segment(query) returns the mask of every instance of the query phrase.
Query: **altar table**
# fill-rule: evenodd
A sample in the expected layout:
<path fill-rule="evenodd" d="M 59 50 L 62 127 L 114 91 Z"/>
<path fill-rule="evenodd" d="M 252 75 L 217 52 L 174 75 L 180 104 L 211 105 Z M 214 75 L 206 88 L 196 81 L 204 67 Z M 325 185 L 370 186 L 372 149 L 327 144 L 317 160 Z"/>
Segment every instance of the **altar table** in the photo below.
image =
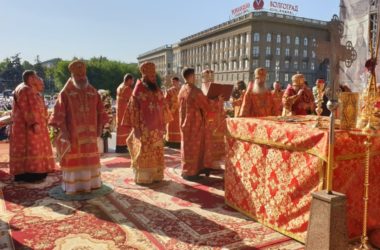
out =
<path fill-rule="evenodd" d="M 282 233 L 302 242 L 305 242 L 307 231 L 311 201 L 311 193 L 325 188 L 328 152 L 328 120 L 324 119 L 322 128 L 312 128 L 315 121 L 315 116 L 296 116 L 285 121 L 278 117 L 255 118 L 228 118 L 227 123 L 227 146 L 225 178 L 225 199 L 227 204 L 254 219 Z M 334 154 L 333 190 L 347 195 L 347 220 L 348 234 L 350 239 L 360 236 L 362 231 L 363 201 L 363 187 L 365 159 L 365 137 L 352 130 L 336 130 Z M 380 228 L 380 137 L 374 137 L 371 156 L 368 229 Z"/>

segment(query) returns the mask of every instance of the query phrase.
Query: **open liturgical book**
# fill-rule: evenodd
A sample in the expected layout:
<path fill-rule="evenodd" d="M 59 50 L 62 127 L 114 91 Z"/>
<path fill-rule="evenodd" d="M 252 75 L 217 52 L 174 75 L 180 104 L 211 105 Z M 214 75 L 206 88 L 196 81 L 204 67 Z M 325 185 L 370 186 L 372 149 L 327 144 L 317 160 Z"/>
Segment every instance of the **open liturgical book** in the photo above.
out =
<path fill-rule="evenodd" d="M 219 97 L 217 96 L 223 96 L 224 100 L 225 101 L 229 101 L 230 98 L 233 90 L 233 85 L 229 84 L 223 84 L 215 83 L 211 83 L 208 89 L 207 93 L 207 97 L 211 99 L 215 99 Z"/>

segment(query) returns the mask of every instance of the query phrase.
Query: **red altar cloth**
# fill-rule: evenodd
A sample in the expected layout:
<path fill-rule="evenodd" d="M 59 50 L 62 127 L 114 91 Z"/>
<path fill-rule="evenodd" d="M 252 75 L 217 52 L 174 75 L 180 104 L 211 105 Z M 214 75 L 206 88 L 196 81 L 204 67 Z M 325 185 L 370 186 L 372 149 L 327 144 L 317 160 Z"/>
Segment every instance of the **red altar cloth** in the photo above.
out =
<path fill-rule="evenodd" d="M 311 193 L 324 188 L 326 181 L 326 172 L 328 149 L 328 122 L 324 121 L 321 129 L 311 127 L 315 122 L 315 116 L 297 116 L 290 122 L 281 121 L 278 117 L 254 118 L 231 118 L 227 120 L 227 127 L 228 131 L 225 179 L 225 195 L 226 203 L 232 207 L 268 226 L 297 240 L 305 243 L 311 202 Z M 365 137 L 348 130 L 336 130 L 335 160 L 333 190 L 347 195 L 347 222 L 349 237 L 353 238 L 361 235 L 363 210 L 363 190 L 365 150 L 364 142 Z M 376 136 L 373 140 L 370 174 L 369 208 L 368 225 L 369 229 L 380 227 L 380 155 L 380 138 Z"/>

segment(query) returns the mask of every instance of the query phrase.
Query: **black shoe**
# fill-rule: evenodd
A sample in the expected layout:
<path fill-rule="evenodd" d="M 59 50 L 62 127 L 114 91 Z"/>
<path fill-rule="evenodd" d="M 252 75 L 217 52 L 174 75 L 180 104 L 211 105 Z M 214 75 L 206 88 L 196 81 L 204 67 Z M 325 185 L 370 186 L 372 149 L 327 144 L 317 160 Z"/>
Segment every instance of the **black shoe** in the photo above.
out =
<path fill-rule="evenodd" d="M 198 175 L 190 176 L 188 176 L 182 175 L 182 178 L 189 181 L 194 181 L 202 179 L 202 177 Z"/>
<path fill-rule="evenodd" d="M 118 153 L 128 153 L 129 151 L 128 152 L 128 147 L 126 146 L 116 146 L 116 148 L 115 152 Z"/>
<path fill-rule="evenodd" d="M 47 177 L 47 173 L 25 173 L 23 174 L 15 175 L 14 180 L 14 181 L 18 182 L 19 181 L 29 182 L 30 183 L 42 181 Z"/>
<path fill-rule="evenodd" d="M 198 175 L 203 174 L 205 174 L 206 177 L 209 177 L 211 172 L 212 172 L 212 169 L 208 168 L 205 168 L 201 170 L 198 172 Z"/>
<path fill-rule="evenodd" d="M 26 178 L 26 174 L 18 174 L 14 176 L 14 181 L 17 182 L 24 181 Z"/>

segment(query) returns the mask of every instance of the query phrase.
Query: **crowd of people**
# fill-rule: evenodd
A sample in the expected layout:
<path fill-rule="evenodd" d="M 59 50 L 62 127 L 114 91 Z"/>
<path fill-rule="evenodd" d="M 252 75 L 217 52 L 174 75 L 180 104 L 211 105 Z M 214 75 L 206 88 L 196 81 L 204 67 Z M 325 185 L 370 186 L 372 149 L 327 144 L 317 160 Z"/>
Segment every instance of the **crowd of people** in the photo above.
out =
<path fill-rule="evenodd" d="M 218 169 L 225 154 L 225 145 L 224 138 L 226 113 L 224 107 L 224 96 L 212 99 L 207 96 L 207 92 L 214 80 L 213 70 L 203 70 L 201 88 L 197 87 L 195 69 L 186 67 L 181 74 L 185 84 L 181 86 L 179 77 L 172 77 L 172 86 L 163 92 L 157 84 L 155 65 L 149 61 L 140 65 L 141 78 L 136 81 L 131 74 L 126 74 L 123 81 L 117 89 L 116 108 L 116 152 L 124 154 L 129 152 L 135 175 L 135 184 L 146 185 L 163 180 L 164 176 L 164 150 L 165 142 L 170 146 L 180 146 L 181 156 L 182 178 L 189 180 L 200 179 L 202 174 L 209 175 L 211 171 Z M 69 64 L 70 77 L 61 91 L 54 100 L 53 111 L 49 116 L 41 94 L 43 90 L 43 82 L 35 71 L 25 71 L 23 75 L 23 83 L 17 86 L 14 93 L 12 115 L 13 122 L 10 133 L 10 171 L 16 181 L 25 181 L 30 182 L 43 180 L 48 173 L 57 170 L 49 137 L 48 126 L 52 126 L 59 132 L 54 143 L 62 172 L 62 189 L 68 194 L 88 192 L 101 186 L 100 158 L 97 146 L 97 140 L 110 118 L 105 109 L 98 91 L 89 83 L 86 73 L 86 66 L 83 61 L 77 60 Z M 292 83 L 283 90 L 279 81 L 273 82 L 273 90 L 268 90 L 265 84 L 267 72 L 265 68 L 256 68 L 253 81 L 249 82 L 247 87 L 243 81 L 237 82 L 231 97 L 235 117 L 250 117 L 304 115 L 312 113 L 315 108 L 313 92 L 309 89 L 302 73 L 292 76 Z"/>

